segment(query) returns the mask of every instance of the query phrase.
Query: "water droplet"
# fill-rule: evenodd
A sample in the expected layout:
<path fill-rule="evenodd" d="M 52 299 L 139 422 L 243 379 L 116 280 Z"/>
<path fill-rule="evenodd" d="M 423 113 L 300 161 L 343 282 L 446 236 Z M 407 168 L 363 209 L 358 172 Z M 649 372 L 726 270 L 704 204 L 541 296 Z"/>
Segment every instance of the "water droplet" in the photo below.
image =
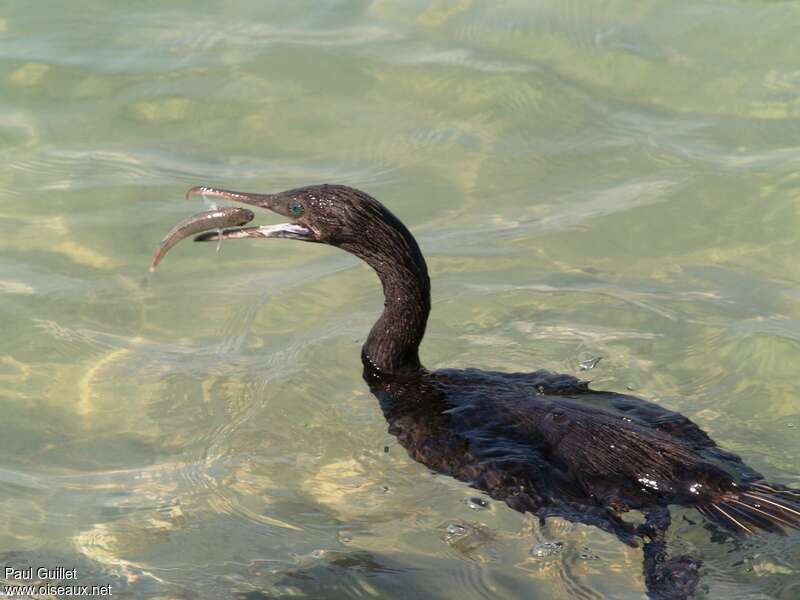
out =
<path fill-rule="evenodd" d="M 647 488 L 658 491 L 659 489 L 659 485 L 657 481 L 650 476 L 650 474 L 646 474 L 638 478 L 637 481 Z"/>
<path fill-rule="evenodd" d="M 210 195 L 210 190 L 207 188 L 201 188 L 201 197 L 204 203 L 208 208 L 210 210 L 218 210 L 219 206 L 214 196 Z"/>
<path fill-rule="evenodd" d="M 530 551 L 531 555 L 538 558 L 543 558 L 557 555 L 563 550 L 563 543 L 559 541 L 546 541 L 533 546 Z"/>
<path fill-rule="evenodd" d="M 470 509 L 475 510 L 485 509 L 490 505 L 485 499 L 478 497 L 471 497 L 466 499 L 465 498 L 465 502 Z"/>
<path fill-rule="evenodd" d="M 594 358 L 591 358 L 580 362 L 579 365 L 580 370 L 589 370 L 594 369 L 597 365 L 602 359 L 604 357 L 598 357 Z"/>

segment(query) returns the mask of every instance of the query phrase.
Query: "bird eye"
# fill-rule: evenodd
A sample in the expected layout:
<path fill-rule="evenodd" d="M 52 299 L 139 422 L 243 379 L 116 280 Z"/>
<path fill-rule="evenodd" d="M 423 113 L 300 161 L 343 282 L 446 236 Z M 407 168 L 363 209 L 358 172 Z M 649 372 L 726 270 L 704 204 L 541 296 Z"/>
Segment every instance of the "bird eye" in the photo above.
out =
<path fill-rule="evenodd" d="M 289 203 L 289 211 L 292 215 L 297 216 L 301 215 L 303 212 L 303 207 L 298 201 L 294 200 Z"/>

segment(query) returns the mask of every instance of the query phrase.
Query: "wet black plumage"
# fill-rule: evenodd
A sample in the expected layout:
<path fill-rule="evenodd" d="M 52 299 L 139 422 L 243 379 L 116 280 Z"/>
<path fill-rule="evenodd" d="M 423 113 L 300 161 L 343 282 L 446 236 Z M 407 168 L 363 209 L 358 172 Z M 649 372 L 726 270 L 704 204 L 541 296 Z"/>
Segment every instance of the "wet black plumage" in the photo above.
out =
<path fill-rule="evenodd" d="M 294 218 L 291 226 L 225 231 L 223 237 L 286 237 L 334 245 L 359 257 L 376 270 L 384 289 L 385 307 L 362 348 L 364 378 L 381 405 L 391 431 L 413 459 L 436 471 L 467 482 L 518 511 L 526 511 L 543 518 L 551 515 L 597 526 L 631 545 L 644 541 L 644 571 L 649 594 L 655 598 L 684 598 L 692 593 L 698 581 L 699 561 L 686 556 L 668 557 L 665 538 L 671 504 L 692 506 L 714 523 L 738 535 L 800 529 L 800 491 L 767 482 L 735 455 L 719 448 L 699 427 L 684 416 L 633 396 L 590 390 L 587 383 L 573 377 L 541 371 L 530 373 L 489 372 L 473 369 L 428 371 L 421 365 L 418 353 L 430 310 L 430 285 L 426 263 L 415 239 L 398 218 L 368 194 L 345 186 L 324 185 L 260 195 L 202 188 L 203 192 L 263 207 Z M 630 509 L 642 510 L 646 522 L 636 528 L 622 517 Z M 217 233 L 199 235 L 199 240 L 217 239 Z"/>

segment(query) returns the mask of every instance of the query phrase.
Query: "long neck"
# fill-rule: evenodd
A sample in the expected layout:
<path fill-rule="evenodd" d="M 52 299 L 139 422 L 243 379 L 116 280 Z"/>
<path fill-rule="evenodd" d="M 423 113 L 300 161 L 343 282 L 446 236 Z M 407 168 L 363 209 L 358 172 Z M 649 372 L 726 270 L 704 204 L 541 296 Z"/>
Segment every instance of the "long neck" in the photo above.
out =
<path fill-rule="evenodd" d="M 383 312 L 372 328 L 362 349 L 362 358 L 366 366 L 376 369 L 382 374 L 391 375 L 405 371 L 422 369 L 417 350 L 423 338 L 430 309 L 430 285 L 426 263 L 415 240 L 402 223 L 397 220 L 366 233 L 373 242 L 369 247 L 351 247 L 347 249 L 361 258 L 375 270 L 381 280 L 385 299 Z"/>
<path fill-rule="evenodd" d="M 363 357 L 374 367 L 386 374 L 393 374 L 405 370 L 422 368 L 417 351 L 423 338 L 430 309 L 430 289 L 427 270 L 422 274 L 409 272 L 385 262 L 378 266 L 373 265 L 381 280 L 385 297 L 384 310 L 372 328 L 363 347 Z"/>

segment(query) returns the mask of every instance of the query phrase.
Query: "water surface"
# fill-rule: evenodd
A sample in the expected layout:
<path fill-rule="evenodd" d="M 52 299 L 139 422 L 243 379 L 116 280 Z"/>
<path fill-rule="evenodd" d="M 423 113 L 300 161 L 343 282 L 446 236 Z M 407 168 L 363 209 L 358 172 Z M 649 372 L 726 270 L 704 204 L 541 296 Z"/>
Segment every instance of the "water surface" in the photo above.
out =
<path fill-rule="evenodd" d="M 176 246 L 153 277 L 146 274 L 152 250 L 171 225 L 205 206 L 182 199 L 185 189 L 198 183 L 267 192 L 320 181 L 356 185 L 382 200 L 414 230 L 428 259 L 433 281 L 433 311 L 421 358 L 429 368 L 470 366 L 526 371 L 544 368 L 591 377 L 594 387 L 636 393 L 685 414 L 771 479 L 798 486 L 800 320 L 800 5 L 787 2 L 677 1 L 540 2 L 237 1 L 219 2 L 8 2 L 0 8 L 0 405 L 0 564 L 76 567 L 82 584 L 111 583 L 116 596 L 135 598 L 642 598 L 641 554 L 596 529 L 517 514 L 450 479 L 429 474 L 396 444 L 360 376 L 359 346 L 382 306 L 380 286 L 370 270 L 336 249 L 276 240 Z M 800 594 L 798 536 L 739 543 L 706 530 L 696 512 L 676 510 L 672 548 L 704 559 L 703 598 L 797 598 Z M 579 362 L 603 356 L 591 372 L 579 371 Z"/>

